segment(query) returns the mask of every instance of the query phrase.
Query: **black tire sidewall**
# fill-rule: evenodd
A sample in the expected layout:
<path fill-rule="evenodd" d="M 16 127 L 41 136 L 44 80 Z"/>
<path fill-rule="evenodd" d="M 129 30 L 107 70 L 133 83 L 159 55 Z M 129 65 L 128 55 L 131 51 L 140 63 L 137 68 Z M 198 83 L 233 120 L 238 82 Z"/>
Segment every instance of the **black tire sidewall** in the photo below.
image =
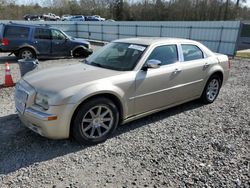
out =
<path fill-rule="evenodd" d="M 89 56 L 89 52 L 86 50 L 82 48 L 78 48 L 74 50 L 73 53 L 73 57 L 78 58 L 85 58 Z"/>
<path fill-rule="evenodd" d="M 208 80 L 205 87 L 203 91 L 202 98 L 201 96 L 202 101 L 206 104 L 209 104 L 214 102 L 218 96 L 221 88 L 222 82 L 219 76 L 217 75 L 212 75 Z M 207 98 L 207 96 L 206 92 L 209 84 L 213 79 L 217 79 L 219 83 L 219 87 L 218 92 L 216 96 L 212 101 Z"/>
<path fill-rule="evenodd" d="M 102 97 L 98 97 L 98 98 L 93 99 L 82 104 L 79 108 L 75 117 L 73 121 L 73 127 L 72 132 L 75 139 L 82 144 L 85 144 L 90 145 L 99 143 L 104 141 L 116 130 L 119 120 L 119 113 L 117 108 L 115 104 L 110 100 L 106 98 Z M 93 107 L 98 105 L 103 105 L 109 108 L 113 114 L 114 119 L 112 127 L 107 134 L 100 138 L 94 139 L 87 138 L 82 132 L 81 125 L 82 117 L 83 119 L 84 115 Z"/>

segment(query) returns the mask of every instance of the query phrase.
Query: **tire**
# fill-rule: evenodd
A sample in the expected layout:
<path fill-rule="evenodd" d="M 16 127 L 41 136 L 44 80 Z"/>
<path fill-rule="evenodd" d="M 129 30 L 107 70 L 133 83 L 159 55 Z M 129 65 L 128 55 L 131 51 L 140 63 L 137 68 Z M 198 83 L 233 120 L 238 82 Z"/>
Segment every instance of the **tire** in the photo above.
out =
<path fill-rule="evenodd" d="M 89 53 L 85 50 L 82 48 L 78 48 L 74 50 L 73 53 L 73 57 L 78 58 L 85 58 L 89 56 Z"/>
<path fill-rule="evenodd" d="M 202 94 L 201 98 L 202 102 L 206 103 L 204 104 L 209 104 L 214 102 L 218 95 L 219 94 L 222 82 L 220 77 L 217 75 L 212 75 L 208 80 Z"/>
<path fill-rule="evenodd" d="M 84 144 L 91 145 L 99 143 L 104 141 L 114 132 L 117 127 L 119 120 L 119 113 L 117 108 L 115 104 L 110 100 L 106 98 L 102 97 L 98 97 L 91 100 L 87 102 L 82 104 L 79 108 L 73 122 L 72 132 L 74 137 L 79 143 Z"/>
<path fill-rule="evenodd" d="M 18 54 L 19 59 L 29 59 L 36 58 L 36 54 L 35 54 L 34 50 L 33 50 L 30 48 L 24 48 L 20 50 Z"/>

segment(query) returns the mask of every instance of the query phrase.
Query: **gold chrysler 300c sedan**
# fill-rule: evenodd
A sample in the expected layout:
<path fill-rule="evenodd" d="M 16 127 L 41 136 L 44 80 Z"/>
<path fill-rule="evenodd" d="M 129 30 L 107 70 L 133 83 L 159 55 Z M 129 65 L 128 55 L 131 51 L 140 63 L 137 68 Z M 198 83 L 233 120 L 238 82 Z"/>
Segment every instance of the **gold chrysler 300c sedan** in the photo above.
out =
<path fill-rule="evenodd" d="M 78 64 L 41 70 L 29 73 L 22 78 L 16 86 L 15 97 L 16 107 L 21 121 L 29 128 L 43 136 L 54 139 L 68 138 L 72 134 L 79 142 L 92 144 L 104 141 L 115 130 L 118 125 L 173 106 L 192 100 L 199 98 L 205 103 L 212 103 L 218 95 L 221 87 L 229 77 L 230 63 L 227 56 L 220 54 L 215 54 L 203 45 L 195 41 L 172 38 L 130 38 L 128 39 L 122 39 L 111 42 Z"/>

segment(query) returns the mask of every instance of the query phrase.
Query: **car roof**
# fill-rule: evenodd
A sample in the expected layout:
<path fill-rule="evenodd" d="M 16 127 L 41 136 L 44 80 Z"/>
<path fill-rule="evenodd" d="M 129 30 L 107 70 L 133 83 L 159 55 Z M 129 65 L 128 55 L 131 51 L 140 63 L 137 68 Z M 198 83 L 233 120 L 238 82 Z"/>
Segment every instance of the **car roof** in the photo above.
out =
<path fill-rule="evenodd" d="M 4 25 L 13 26 L 27 27 L 34 28 L 40 27 L 41 28 L 55 28 L 50 26 L 51 25 L 45 24 L 28 24 L 16 23 L 10 22 L 8 23 L 4 23 Z"/>
<path fill-rule="evenodd" d="M 135 38 L 127 38 L 115 40 L 114 42 L 131 43 L 135 44 L 146 45 L 151 45 L 156 43 L 169 42 L 187 43 L 196 43 L 195 41 L 181 38 L 175 38 L 159 37 L 139 37 Z"/>

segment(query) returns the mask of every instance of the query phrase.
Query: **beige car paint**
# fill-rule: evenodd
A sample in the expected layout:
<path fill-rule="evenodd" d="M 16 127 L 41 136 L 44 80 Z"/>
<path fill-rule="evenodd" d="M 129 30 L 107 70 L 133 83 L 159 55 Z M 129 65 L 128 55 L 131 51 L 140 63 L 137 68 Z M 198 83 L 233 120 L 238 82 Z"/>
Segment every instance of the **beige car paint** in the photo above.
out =
<path fill-rule="evenodd" d="M 144 116 L 200 97 L 208 79 L 214 72 L 219 71 L 223 74 L 223 84 L 229 76 L 228 63 L 228 57 L 221 54 L 214 54 L 204 46 L 197 42 L 183 39 L 159 38 L 136 38 L 134 39 L 120 39 L 115 42 L 124 42 L 134 44 L 144 44 L 149 45 L 145 52 L 134 69 L 130 71 L 117 71 L 93 66 L 81 63 L 73 65 L 52 68 L 30 73 L 23 77 L 18 84 L 22 85 L 29 94 L 25 112 L 24 114 L 19 113 L 20 118 L 24 124 L 36 132 L 44 136 L 54 139 L 68 138 L 70 130 L 71 120 L 75 111 L 80 104 L 92 96 L 106 94 L 113 95 L 121 104 L 123 114 L 121 115 L 122 124 Z M 173 64 L 162 66 L 160 68 L 144 70 L 142 68 L 153 49 L 159 45 L 176 44 L 178 47 L 179 61 Z M 182 50 L 179 44 L 192 44 L 196 45 L 206 54 L 204 59 L 186 62 L 183 62 Z M 46 111 L 34 104 L 35 96 L 37 92 L 45 94 L 49 96 L 49 109 Z M 49 121 L 43 120 L 37 113 L 56 115 L 58 120 Z"/>

